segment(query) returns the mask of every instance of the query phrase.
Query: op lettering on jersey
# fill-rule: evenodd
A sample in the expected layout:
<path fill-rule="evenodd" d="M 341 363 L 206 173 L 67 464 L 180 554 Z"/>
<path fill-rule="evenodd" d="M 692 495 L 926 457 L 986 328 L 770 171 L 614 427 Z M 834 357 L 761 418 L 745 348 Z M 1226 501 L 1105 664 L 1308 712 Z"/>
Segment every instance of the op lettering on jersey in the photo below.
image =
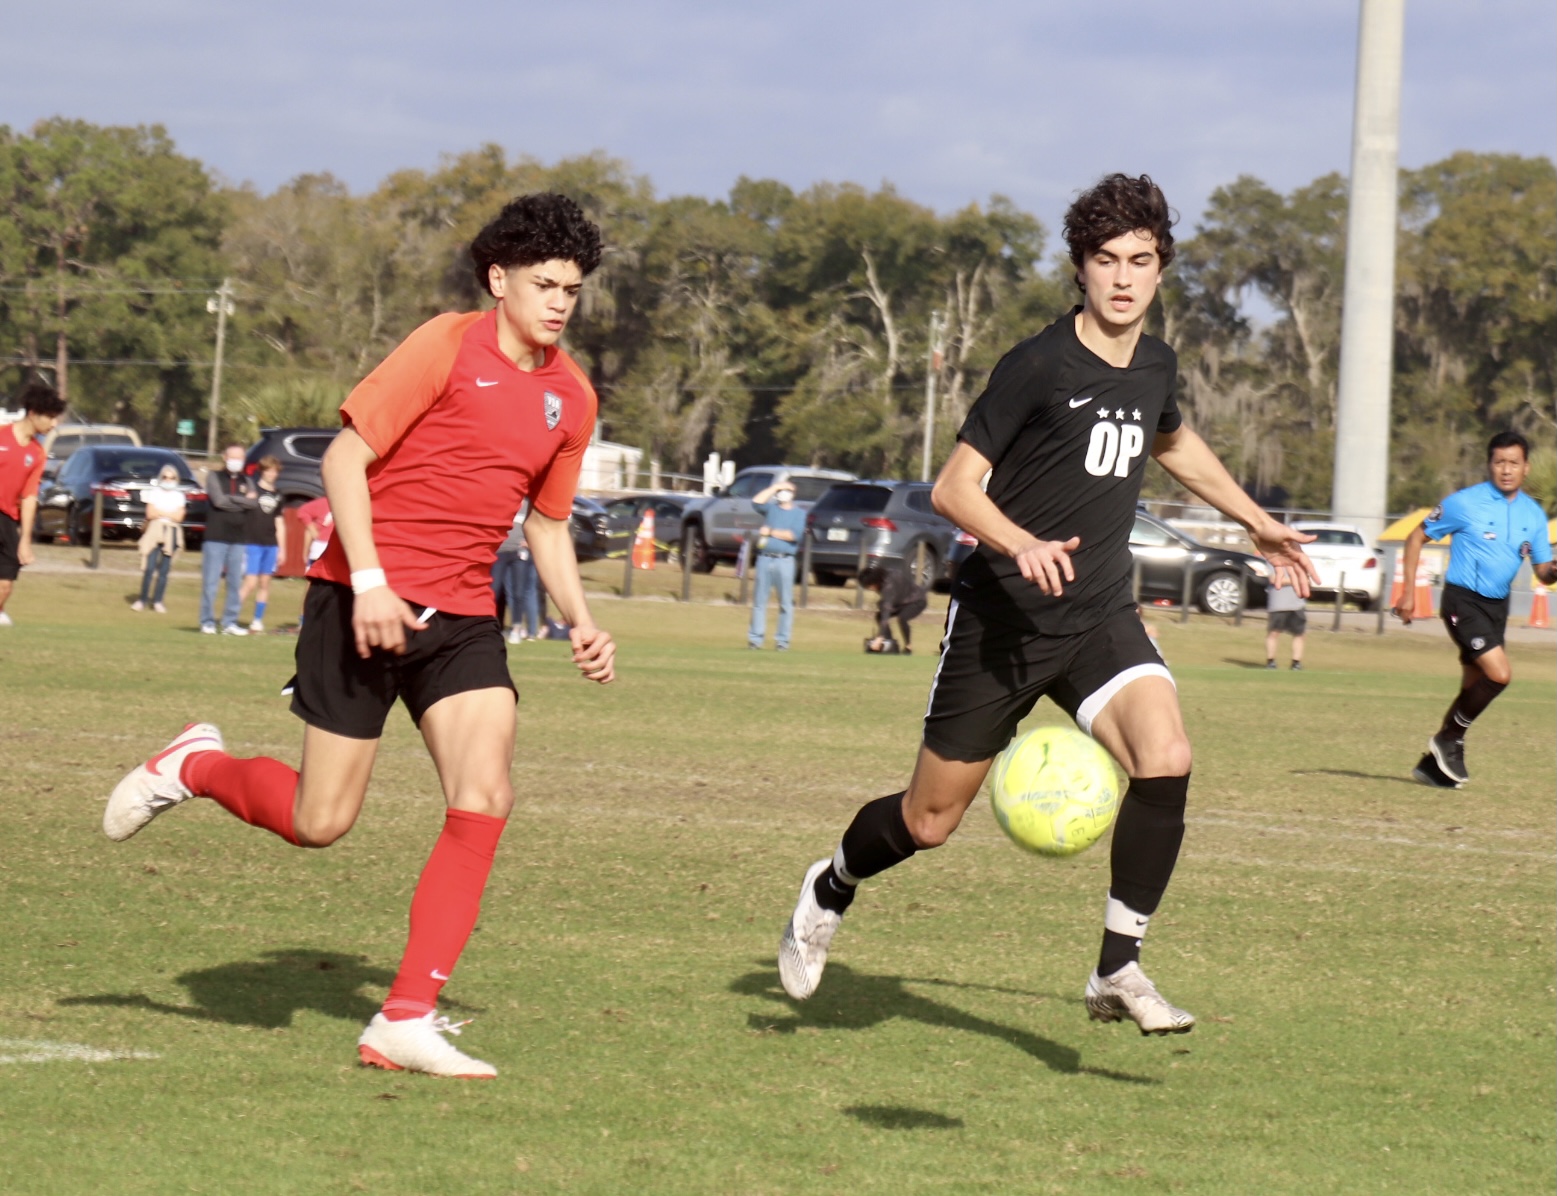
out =
<path fill-rule="evenodd" d="M 1022 575 L 1014 560 L 983 544 L 962 565 L 953 597 L 979 614 L 1033 632 L 1056 635 L 1083 632 L 1132 602 L 1129 539 L 1147 460 L 1157 434 L 1175 431 L 1182 421 L 1176 401 L 1177 357 L 1164 342 L 1143 334 L 1128 367 L 1114 367 L 1086 348 L 1075 334 L 1079 306 L 1035 336 L 1018 344 L 999 361 L 958 436 L 993 464 L 987 494 L 1007 517 L 1040 540 L 1081 539 L 1071 559 L 1076 576 L 1060 596 L 1048 596 Z"/>

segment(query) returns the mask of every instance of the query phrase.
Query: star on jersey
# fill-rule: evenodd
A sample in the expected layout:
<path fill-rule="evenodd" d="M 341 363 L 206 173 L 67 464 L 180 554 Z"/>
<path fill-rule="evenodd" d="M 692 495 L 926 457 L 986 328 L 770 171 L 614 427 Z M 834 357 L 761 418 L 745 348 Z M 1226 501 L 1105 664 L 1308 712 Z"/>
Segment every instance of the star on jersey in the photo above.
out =
<path fill-rule="evenodd" d="M 1099 419 L 1107 419 L 1109 416 L 1109 410 L 1105 407 L 1100 407 L 1097 412 Z"/>
<path fill-rule="evenodd" d="M 1132 411 L 1132 418 L 1137 421 L 1140 421 L 1142 418 L 1142 413 L 1137 409 Z"/>
<path fill-rule="evenodd" d="M 1122 409 L 1118 409 L 1115 414 L 1117 419 L 1122 420 L 1125 418 L 1125 411 Z"/>

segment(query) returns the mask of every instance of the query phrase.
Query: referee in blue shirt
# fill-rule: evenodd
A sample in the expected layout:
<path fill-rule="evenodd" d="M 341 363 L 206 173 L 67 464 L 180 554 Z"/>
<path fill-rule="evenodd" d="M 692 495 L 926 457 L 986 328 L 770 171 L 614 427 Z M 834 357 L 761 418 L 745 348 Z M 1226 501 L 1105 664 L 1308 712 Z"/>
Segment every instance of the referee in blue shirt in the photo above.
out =
<path fill-rule="evenodd" d="M 1531 561 L 1535 577 L 1548 586 L 1557 583 L 1557 565 L 1553 564 L 1545 511 L 1520 489 L 1529 472 L 1528 441 L 1512 430 L 1493 436 L 1488 449 L 1489 480 L 1447 496 L 1406 539 L 1402 577 L 1408 580 L 1394 613 L 1405 623 L 1412 622 L 1412 587 L 1422 546 L 1428 540 L 1453 534 L 1440 614 L 1460 652 L 1463 687 L 1428 744 L 1430 757 L 1425 755 L 1412 774 L 1423 783 L 1457 788 L 1470 778 L 1464 761 L 1464 736 L 1470 725 L 1511 681 L 1511 668 L 1504 644 L 1510 586 L 1526 560 Z"/>

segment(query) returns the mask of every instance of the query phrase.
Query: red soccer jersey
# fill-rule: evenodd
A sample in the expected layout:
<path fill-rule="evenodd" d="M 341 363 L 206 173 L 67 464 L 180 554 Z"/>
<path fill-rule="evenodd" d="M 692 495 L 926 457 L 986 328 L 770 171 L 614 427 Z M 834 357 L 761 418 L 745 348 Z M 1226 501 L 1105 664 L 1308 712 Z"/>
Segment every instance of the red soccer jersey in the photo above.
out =
<path fill-rule="evenodd" d="M 19 520 L 21 500 L 37 495 L 40 480 L 46 461 L 46 454 L 39 439 L 33 436 L 25 445 L 18 443 L 13 425 L 0 427 L 0 511 L 14 520 Z"/>
<path fill-rule="evenodd" d="M 593 431 L 598 399 L 582 370 L 559 348 L 547 349 L 543 366 L 531 372 L 520 370 L 498 345 L 495 312 L 441 315 L 422 325 L 353 390 L 341 408 L 343 422 L 356 430 L 379 457 L 367 470 L 375 542 L 391 588 L 407 601 L 455 614 L 495 614 L 489 570 L 524 498 L 546 517 L 568 520 L 584 453 Z M 349 585 L 350 570 L 340 537 L 334 537 L 308 575 Z"/>

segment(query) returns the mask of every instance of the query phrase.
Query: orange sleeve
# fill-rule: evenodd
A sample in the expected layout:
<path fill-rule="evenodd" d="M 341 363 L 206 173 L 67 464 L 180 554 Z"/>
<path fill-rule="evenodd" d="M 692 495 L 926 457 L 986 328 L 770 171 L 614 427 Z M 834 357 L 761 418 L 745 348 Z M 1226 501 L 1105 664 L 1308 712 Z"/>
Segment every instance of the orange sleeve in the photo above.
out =
<path fill-rule="evenodd" d="M 419 326 L 396 349 L 354 388 L 340 409 L 343 424 L 354 428 L 374 452 L 382 459 L 442 394 L 467 329 L 483 316 L 479 313 L 443 314 Z"/>
<path fill-rule="evenodd" d="M 584 453 L 593 435 L 598 405 L 597 396 L 586 375 L 571 358 L 563 354 L 560 359 L 576 381 L 586 405 L 585 417 L 551 462 L 531 498 L 532 507 L 546 517 L 558 521 L 566 521 L 570 517 Z"/>

